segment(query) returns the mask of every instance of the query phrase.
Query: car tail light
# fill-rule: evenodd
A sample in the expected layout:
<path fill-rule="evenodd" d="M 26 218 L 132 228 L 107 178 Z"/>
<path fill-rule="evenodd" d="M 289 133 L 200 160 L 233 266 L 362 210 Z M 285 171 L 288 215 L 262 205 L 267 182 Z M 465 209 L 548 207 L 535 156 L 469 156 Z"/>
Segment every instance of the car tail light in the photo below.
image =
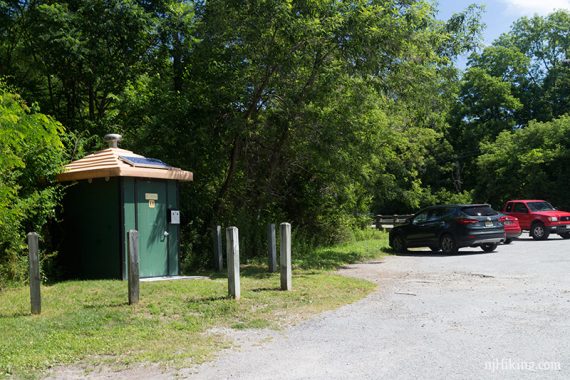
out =
<path fill-rule="evenodd" d="M 457 218 L 456 221 L 458 224 L 465 225 L 474 224 L 479 222 L 479 221 L 475 219 L 463 218 Z"/>
<path fill-rule="evenodd" d="M 513 217 L 507 216 L 503 216 L 499 218 L 499 222 L 503 223 L 506 225 L 510 225 L 514 224 L 517 220 L 518 219 Z"/>

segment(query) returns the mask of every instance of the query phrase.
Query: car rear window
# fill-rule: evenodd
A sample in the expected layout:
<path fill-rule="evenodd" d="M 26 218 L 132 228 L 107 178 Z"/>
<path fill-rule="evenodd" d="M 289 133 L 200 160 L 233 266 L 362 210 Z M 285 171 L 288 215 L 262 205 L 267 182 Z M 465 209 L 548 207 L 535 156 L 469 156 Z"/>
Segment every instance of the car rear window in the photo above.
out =
<path fill-rule="evenodd" d="M 470 206 L 462 208 L 462 212 L 468 215 L 469 216 L 494 216 L 499 214 L 489 206 Z"/>

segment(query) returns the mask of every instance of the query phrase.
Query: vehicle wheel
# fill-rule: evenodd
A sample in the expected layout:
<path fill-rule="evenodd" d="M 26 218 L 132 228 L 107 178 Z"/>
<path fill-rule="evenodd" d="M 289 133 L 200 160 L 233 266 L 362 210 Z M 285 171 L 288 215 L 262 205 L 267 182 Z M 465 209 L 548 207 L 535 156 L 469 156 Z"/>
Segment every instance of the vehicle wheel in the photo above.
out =
<path fill-rule="evenodd" d="M 535 222 L 531 227 L 530 234 L 534 240 L 544 240 L 548 238 L 549 234 L 546 230 L 543 223 L 539 222 Z"/>
<path fill-rule="evenodd" d="M 507 245 L 512 243 L 513 239 L 506 239 L 504 242 L 504 244 L 508 244 Z"/>
<path fill-rule="evenodd" d="M 443 253 L 443 254 L 450 255 L 455 254 L 458 252 L 458 248 L 456 243 L 455 240 L 452 235 L 448 234 L 446 234 L 441 237 L 440 242 L 440 246 Z"/>
<path fill-rule="evenodd" d="M 431 246 L 429 247 L 432 252 L 439 252 L 440 250 L 440 248 L 436 246 Z"/>
<path fill-rule="evenodd" d="M 560 236 L 564 239 L 570 239 L 570 233 L 561 233 Z"/>
<path fill-rule="evenodd" d="M 403 236 L 399 235 L 397 235 L 392 239 L 391 246 L 394 252 L 399 253 L 404 253 L 407 251 L 406 246 L 406 242 Z"/>
<path fill-rule="evenodd" d="M 490 243 L 486 244 L 482 244 L 481 247 L 484 252 L 489 253 L 495 251 L 496 247 L 497 249 L 497 244 L 495 243 Z"/>

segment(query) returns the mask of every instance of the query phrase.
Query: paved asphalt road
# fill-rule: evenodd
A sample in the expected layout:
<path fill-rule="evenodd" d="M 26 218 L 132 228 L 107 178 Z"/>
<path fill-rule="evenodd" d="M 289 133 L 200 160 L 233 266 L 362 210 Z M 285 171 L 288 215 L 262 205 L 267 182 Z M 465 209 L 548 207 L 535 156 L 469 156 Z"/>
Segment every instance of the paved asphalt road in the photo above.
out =
<path fill-rule="evenodd" d="M 350 266 L 342 272 L 347 275 L 367 278 L 378 283 L 378 290 L 362 301 L 322 315 L 285 331 L 273 334 L 271 339 L 246 338 L 241 348 L 223 352 L 217 360 L 178 375 L 200 379 L 374 379 L 378 378 L 395 379 L 425 378 L 442 379 L 491 378 L 543 378 L 570 379 L 570 242 L 553 236 L 549 241 L 537 242 L 526 237 L 507 246 L 500 246 L 495 253 L 485 254 L 477 249 L 465 249 L 455 256 L 418 252 L 385 258 L 381 261 Z"/>

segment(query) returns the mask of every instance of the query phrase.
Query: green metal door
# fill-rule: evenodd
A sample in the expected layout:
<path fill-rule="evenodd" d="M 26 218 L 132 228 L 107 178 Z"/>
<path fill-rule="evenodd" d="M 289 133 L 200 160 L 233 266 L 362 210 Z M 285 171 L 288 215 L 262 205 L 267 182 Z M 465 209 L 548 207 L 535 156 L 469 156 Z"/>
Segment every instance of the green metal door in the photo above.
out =
<path fill-rule="evenodd" d="M 136 185 L 137 187 L 137 222 L 139 234 L 139 268 L 141 277 L 145 277 L 164 276 L 168 275 L 168 241 L 167 208 L 167 199 L 166 182 L 160 181 L 138 180 Z"/>

